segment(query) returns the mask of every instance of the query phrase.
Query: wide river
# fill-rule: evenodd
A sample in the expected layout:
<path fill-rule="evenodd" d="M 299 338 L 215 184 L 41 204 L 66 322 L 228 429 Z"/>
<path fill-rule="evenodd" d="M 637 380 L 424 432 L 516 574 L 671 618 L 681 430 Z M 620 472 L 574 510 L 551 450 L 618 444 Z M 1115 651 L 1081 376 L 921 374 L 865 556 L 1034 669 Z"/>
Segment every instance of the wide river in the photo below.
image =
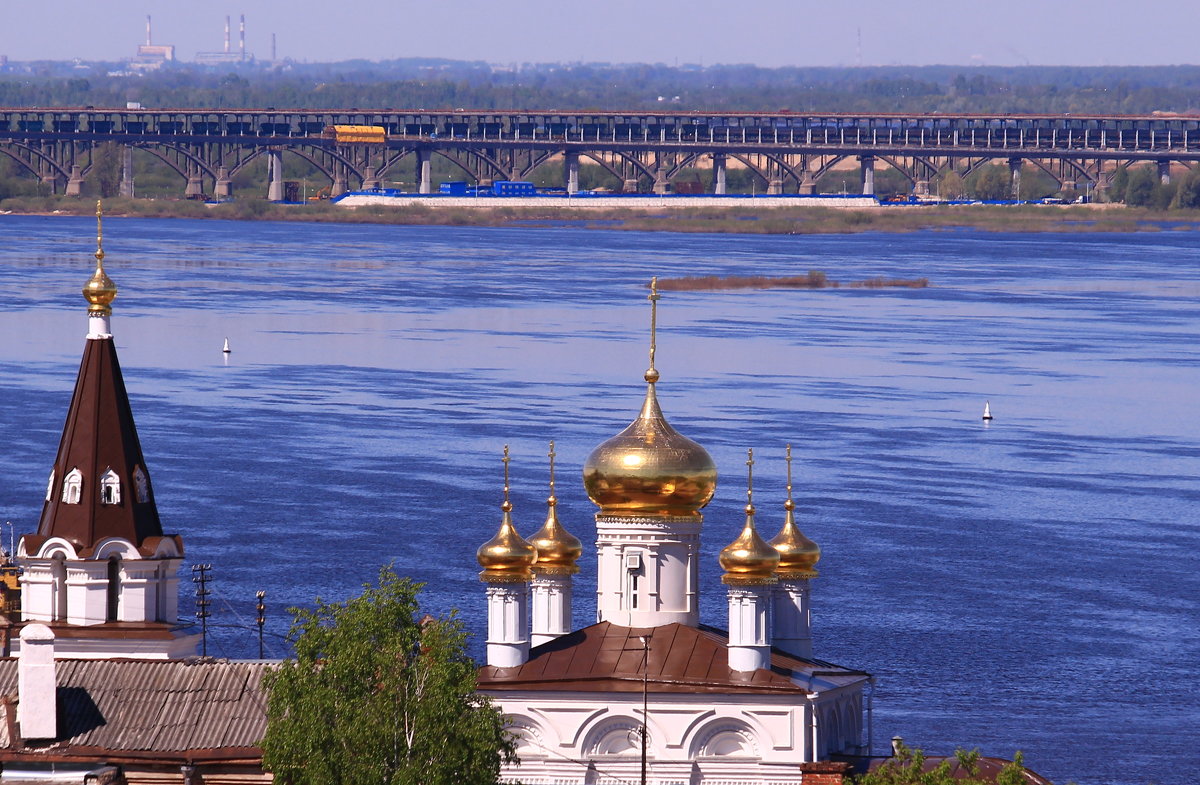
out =
<path fill-rule="evenodd" d="M 593 507 L 582 491 L 579 471 L 590 449 L 628 424 L 641 404 L 648 338 L 647 282 L 651 275 L 801 274 L 815 268 L 844 283 L 875 277 L 929 277 L 930 288 L 666 292 L 659 309 L 660 402 L 675 427 L 708 447 L 723 474 L 704 526 L 702 619 L 722 627 L 727 616 L 716 556 L 742 526 L 746 447 L 754 447 L 759 528 L 772 537 L 783 517 L 785 443 L 794 444 L 799 526 L 824 549 L 813 591 L 815 655 L 877 675 L 873 732 L 876 752 L 895 734 L 932 753 L 975 747 L 1005 758 L 1022 749 L 1030 766 L 1058 782 L 1184 785 L 1200 771 L 1200 393 L 1200 253 L 1194 233 L 994 235 L 969 231 L 858 236 L 755 236 L 609 232 L 571 228 L 476 229 L 112 219 L 106 222 L 107 269 L 121 288 L 112 322 L 164 525 L 185 538 L 188 564 L 211 563 L 216 597 L 209 653 L 257 657 L 253 594 L 267 590 L 267 656 L 286 655 L 287 606 L 346 598 L 388 562 L 427 584 L 423 603 L 435 614 L 458 608 L 481 648 L 484 597 L 473 553 L 499 526 L 502 445 L 511 443 L 515 518 L 524 534 L 536 530 L 545 514 L 548 440 L 558 441 L 560 516 L 586 544 L 576 591 L 575 626 L 594 621 Z M 87 331 L 80 287 L 90 273 L 94 221 L 80 218 L 0 216 L 1 423 L 0 512 L 18 534 L 34 530 Z M 192 586 L 185 577 L 181 609 L 190 615 Z M 980 421 L 987 400 L 996 420 Z"/>

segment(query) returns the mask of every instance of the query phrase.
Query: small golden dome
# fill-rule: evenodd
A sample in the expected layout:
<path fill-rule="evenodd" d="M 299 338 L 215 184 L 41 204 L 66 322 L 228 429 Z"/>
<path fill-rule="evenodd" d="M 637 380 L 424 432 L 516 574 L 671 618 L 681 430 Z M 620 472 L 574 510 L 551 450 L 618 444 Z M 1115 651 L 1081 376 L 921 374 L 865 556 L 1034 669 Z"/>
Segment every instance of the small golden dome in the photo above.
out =
<path fill-rule="evenodd" d="M 753 456 L 752 451 L 748 451 L 748 500 L 745 507 L 746 521 L 742 531 L 736 539 L 722 550 L 719 556 L 719 561 L 725 573 L 722 577 L 722 582 L 728 585 L 748 585 L 773 583 L 776 579 L 774 574 L 779 562 L 779 553 L 764 541 L 756 531 L 754 518 L 755 510 L 752 501 L 752 476 Z"/>
<path fill-rule="evenodd" d="M 818 573 L 814 568 L 821 555 L 819 546 L 800 532 L 794 521 L 794 505 L 789 499 L 785 504 L 786 511 L 784 524 L 778 535 L 768 542 L 780 555 L 777 571 L 777 576 L 782 579 L 808 578 L 817 577 Z"/>
<path fill-rule="evenodd" d="M 722 582 L 728 584 L 757 584 L 773 582 L 775 572 L 780 560 L 779 552 L 765 542 L 757 532 L 754 523 L 754 508 L 747 504 L 747 517 L 745 525 L 737 539 L 722 550 L 718 559 L 725 573 L 722 577 Z"/>
<path fill-rule="evenodd" d="M 768 543 L 780 553 L 780 560 L 776 573 L 779 578 L 784 579 L 813 578 L 818 576 L 815 566 L 821 555 L 819 546 L 800 532 L 794 521 L 794 503 L 792 499 L 791 462 L 791 445 L 788 445 L 786 454 L 787 466 L 787 499 L 785 503 L 785 521 L 779 534 Z"/>
<path fill-rule="evenodd" d="M 644 376 L 648 386 L 645 401 L 637 419 L 621 432 L 595 448 L 586 460 L 583 473 L 585 488 L 591 500 L 601 508 L 601 514 L 623 516 L 698 516 L 715 492 L 717 473 L 713 459 L 702 446 L 675 431 L 666 420 L 657 401 L 656 386 L 660 373 L 654 368 L 657 294 L 656 279 L 651 284 L 650 300 L 652 305 L 650 365 Z"/>
<path fill-rule="evenodd" d="M 537 559 L 537 549 L 521 537 L 513 525 L 511 517 L 512 506 L 508 498 L 508 449 L 507 444 L 504 449 L 505 479 L 504 500 L 501 506 L 502 520 L 498 533 L 476 551 L 477 561 L 484 569 L 480 574 L 480 579 L 485 582 L 500 583 L 528 582 L 532 577 L 531 569 Z"/>
<path fill-rule="evenodd" d="M 560 524 L 556 511 L 557 499 L 554 493 L 554 442 L 550 442 L 550 494 L 547 500 L 548 506 L 548 515 L 541 529 L 528 539 L 537 552 L 537 560 L 534 566 L 535 571 L 546 574 L 571 575 L 576 574 L 579 570 L 576 562 L 582 553 L 582 543 Z"/>
<path fill-rule="evenodd" d="M 117 294 L 117 288 L 114 282 L 108 277 L 103 268 L 104 253 L 102 248 L 101 203 L 97 201 L 97 249 L 95 255 L 97 266 L 95 271 L 82 290 L 83 295 L 89 303 L 88 313 L 107 315 L 111 314 L 111 304 Z"/>

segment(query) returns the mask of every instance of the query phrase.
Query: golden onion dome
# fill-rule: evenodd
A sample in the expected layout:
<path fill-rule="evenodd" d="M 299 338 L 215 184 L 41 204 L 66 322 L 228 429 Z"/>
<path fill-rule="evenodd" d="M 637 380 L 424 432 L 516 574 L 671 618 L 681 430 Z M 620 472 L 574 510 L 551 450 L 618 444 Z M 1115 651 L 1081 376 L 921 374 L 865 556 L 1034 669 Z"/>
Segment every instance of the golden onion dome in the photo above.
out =
<path fill-rule="evenodd" d="M 770 583 L 775 582 L 775 573 L 780 557 L 779 552 L 765 542 L 757 532 L 755 525 L 755 509 L 752 502 L 752 484 L 748 488 L 748 501 L 745 507 L 746 519 L 743 529 L 737 538 L 722 550 L 719 556 L 719 562 L 725 573 L 722 577 L 722 582 L 731 585 L 746 585 Z M 748 451 L 748 466 L 751 472 L 753 463 L 752 451 Z"/>
<path fill-rule="evenodd" d="M 814 566 L 820 558 L 821 552 L 819 546 L 800 532 L 794 521 L 794 503 L 792 499 L 791 454 L 791 444 L 786 449 L 787 473 L 787 498 L 785 502 L 785 518 L 783 526 L 778 535 L 768 542 L 781 554 L 776 574 L 780 579 L 812 578 L 819 576 Z"/>
<path fill-rule="evenodd" d="M 554 442 L 550 442 L 550 494 L 547 500 L 548 514 L 542 528 L 528 539 L 536 551 L 538 557 L 533 569 L 544 574 L 571 575 L 580 571 L 576 563 L 582 552 L 582 543 L 566 530 L 559 522 L 556 509 L 557 499 L 554 493 Z"/>
<path fill-rule="evenodd" d="M 771 583 L 780 560 L 779 552 L 763 540 L 756 530 L 754 522 L 754 509 L 752 505 L 747 505 L 747 519 L 742 531 L 736 539 L 722 550 L 719 557 L 719 562 L 725 573 L 722 577 L 722 582 L 728 584 Z"/>
<path fill-rule="evenodd" d="M 479 574 L 482 581 L 493 583 L 505 583 L 528 582 L 532 577 L 531 570 L 537 559 L 537 549 L 521 537 L 513 525 L 511 517 L 512 505 L 508 498 L 508 448 L 506 444 L 504 452 L 505 474 L 504 500 L 501 506 L 502 518 L 499 530 L 495 536 L 479 548 L 476 555 L 478 563 L 485 569 Z"/>
<path fill-rule="evenodd" d="M 656 280 L 651 283 L 650 301 L 652 305 L 650 365 L 644 377 L 648 385 L 645 401 L 637 419 L 621 432 L 595 448 L 585 462 L 583 476 L 585 487 L 590 499 L 599 506 L 603 515 L 628 516 L 698 516 L 715 492 L 717 476 L 715 463 L 703 447 L 677 432 L 666 420 L 657 401 L 656 388 L 660 373 L 654 368 L 657 290 Z"/>
<path fill-rule="evenodd" d="M 817 577 L 818 573 L 815 568 L 815 564 L 820 558 L 821 552 L 819 546 L 800 532 L 794 521 L 794 503 L 789 499 L 785 504 L 786 511 L 784 524 L 778 535 L 768 542 L 779 554 L 779 561 L 776 575 L 782 579 L 809 578 Z"/>
<path fill-rule="evenodd" d="M 95 271 L 82 290 L 83 295 L 89 303 L 88 313 L 102 314 L 106 315 L 111 314 L 111 304 L 118 292 L 116 285 L 106 274 L 103 268 L 104 253 L 102 247 L 102 217 L 101 202 L 97 201 L 97 249 L 95 255 L 97 266 Z"/>

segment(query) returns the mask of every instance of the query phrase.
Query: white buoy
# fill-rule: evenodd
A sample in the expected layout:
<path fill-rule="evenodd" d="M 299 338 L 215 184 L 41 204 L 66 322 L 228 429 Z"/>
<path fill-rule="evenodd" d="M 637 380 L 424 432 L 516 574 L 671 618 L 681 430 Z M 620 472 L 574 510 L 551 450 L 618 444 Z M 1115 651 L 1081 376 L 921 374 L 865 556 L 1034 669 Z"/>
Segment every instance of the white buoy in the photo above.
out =
<path fill-rule="evenodd" d="M 224 341 L 222 352 L 227 354 L 231 352 L 230 344 L 227 336 Z"/>
<path fill-rule="evenodd" d="M 985 405 L 982 417 L 983 421 L 989 421 L 993 419 L 990 409 L 990 401 L 985 401 Z"/>

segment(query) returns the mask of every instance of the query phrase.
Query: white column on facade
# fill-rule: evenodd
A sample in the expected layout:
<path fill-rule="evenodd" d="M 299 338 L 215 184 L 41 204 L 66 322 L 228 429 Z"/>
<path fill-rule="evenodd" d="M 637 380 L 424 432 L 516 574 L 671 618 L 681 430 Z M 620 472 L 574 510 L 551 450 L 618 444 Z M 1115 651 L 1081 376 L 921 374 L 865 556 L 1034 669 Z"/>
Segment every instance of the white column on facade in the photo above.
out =
<path fill-rule="evenodd" d="M 735 671 L 748 672 L 768 667 L 770 660 L 770 601 L 774 586 L 769 585 L 728 585 L 729 628 L 728 655 L 730 668 Z"/>
<path fill-rule="evenodd" d="M 66 563 L 67 623 L 74 625 L 87 626 L 105 623 L 107 619 L 108 597 L 108 560 L 102 561 L 74 561 Z"/>
<path fill-rule="evenodd" d="M 781 577 L 773 593 L 773 606 L 774 624 L 773 645 L 790 654 L 803 658 L 810 658 L 812 654 L 810 585 L 809 578 L 798 578 L 790 579 Z"/>
<path fill-rule="evenodd" d="M 181 561 L 180 559 L 159 560 L 159 571 L 158 575 L 159 589 L 158 612 L 157 620 L 170 624 L 176 624 L 179 615 L 178 608 L 179 579 L 178 572 Z"/>
<path fill-rule="evenodd" d="M 22 597 L 22 618 L 27 621 L 36 621 L 49 622 L 55 620 L 56 600 L 55 596 L 56 584 L 52 560 L 27 560 L 20 578 Z"/>
<path fill-rule="evenodd" d="M 699 622 L 698 599 L 696 579 L 702 518 L 698 517 L 632 517 L 596 515 L 598 566 L 597 597 L 597 620 L 630 627 L 651 627 L 674 623 L 696 626 Z"/>
<path fill-rule="evenodd" d="M 158 620 L 158 579 L 159 565 L 157 560 L 123 560 L 120 567 L 120 597 L 118 605 L 118 620 L 125 622 L 150 622 Z"/>
<path fill-rule="evenodd" d="M 573 580 L 570 574 L 549 574 L 535 569 L 534 576 L 531 586 L 532 623 L 531 646 L 537 646 L 561 636 L 571 631 Z"/>
<path fill-rule="evenodd" d="M 520 666 L 528 660 L 530 647 L 528 610 L 529 596 L 529 584 L 525 582 L 489 583 L 486 590 L 488 614 L 488 636 L 486 644 L 487 665 L 504 668 Z"/>

